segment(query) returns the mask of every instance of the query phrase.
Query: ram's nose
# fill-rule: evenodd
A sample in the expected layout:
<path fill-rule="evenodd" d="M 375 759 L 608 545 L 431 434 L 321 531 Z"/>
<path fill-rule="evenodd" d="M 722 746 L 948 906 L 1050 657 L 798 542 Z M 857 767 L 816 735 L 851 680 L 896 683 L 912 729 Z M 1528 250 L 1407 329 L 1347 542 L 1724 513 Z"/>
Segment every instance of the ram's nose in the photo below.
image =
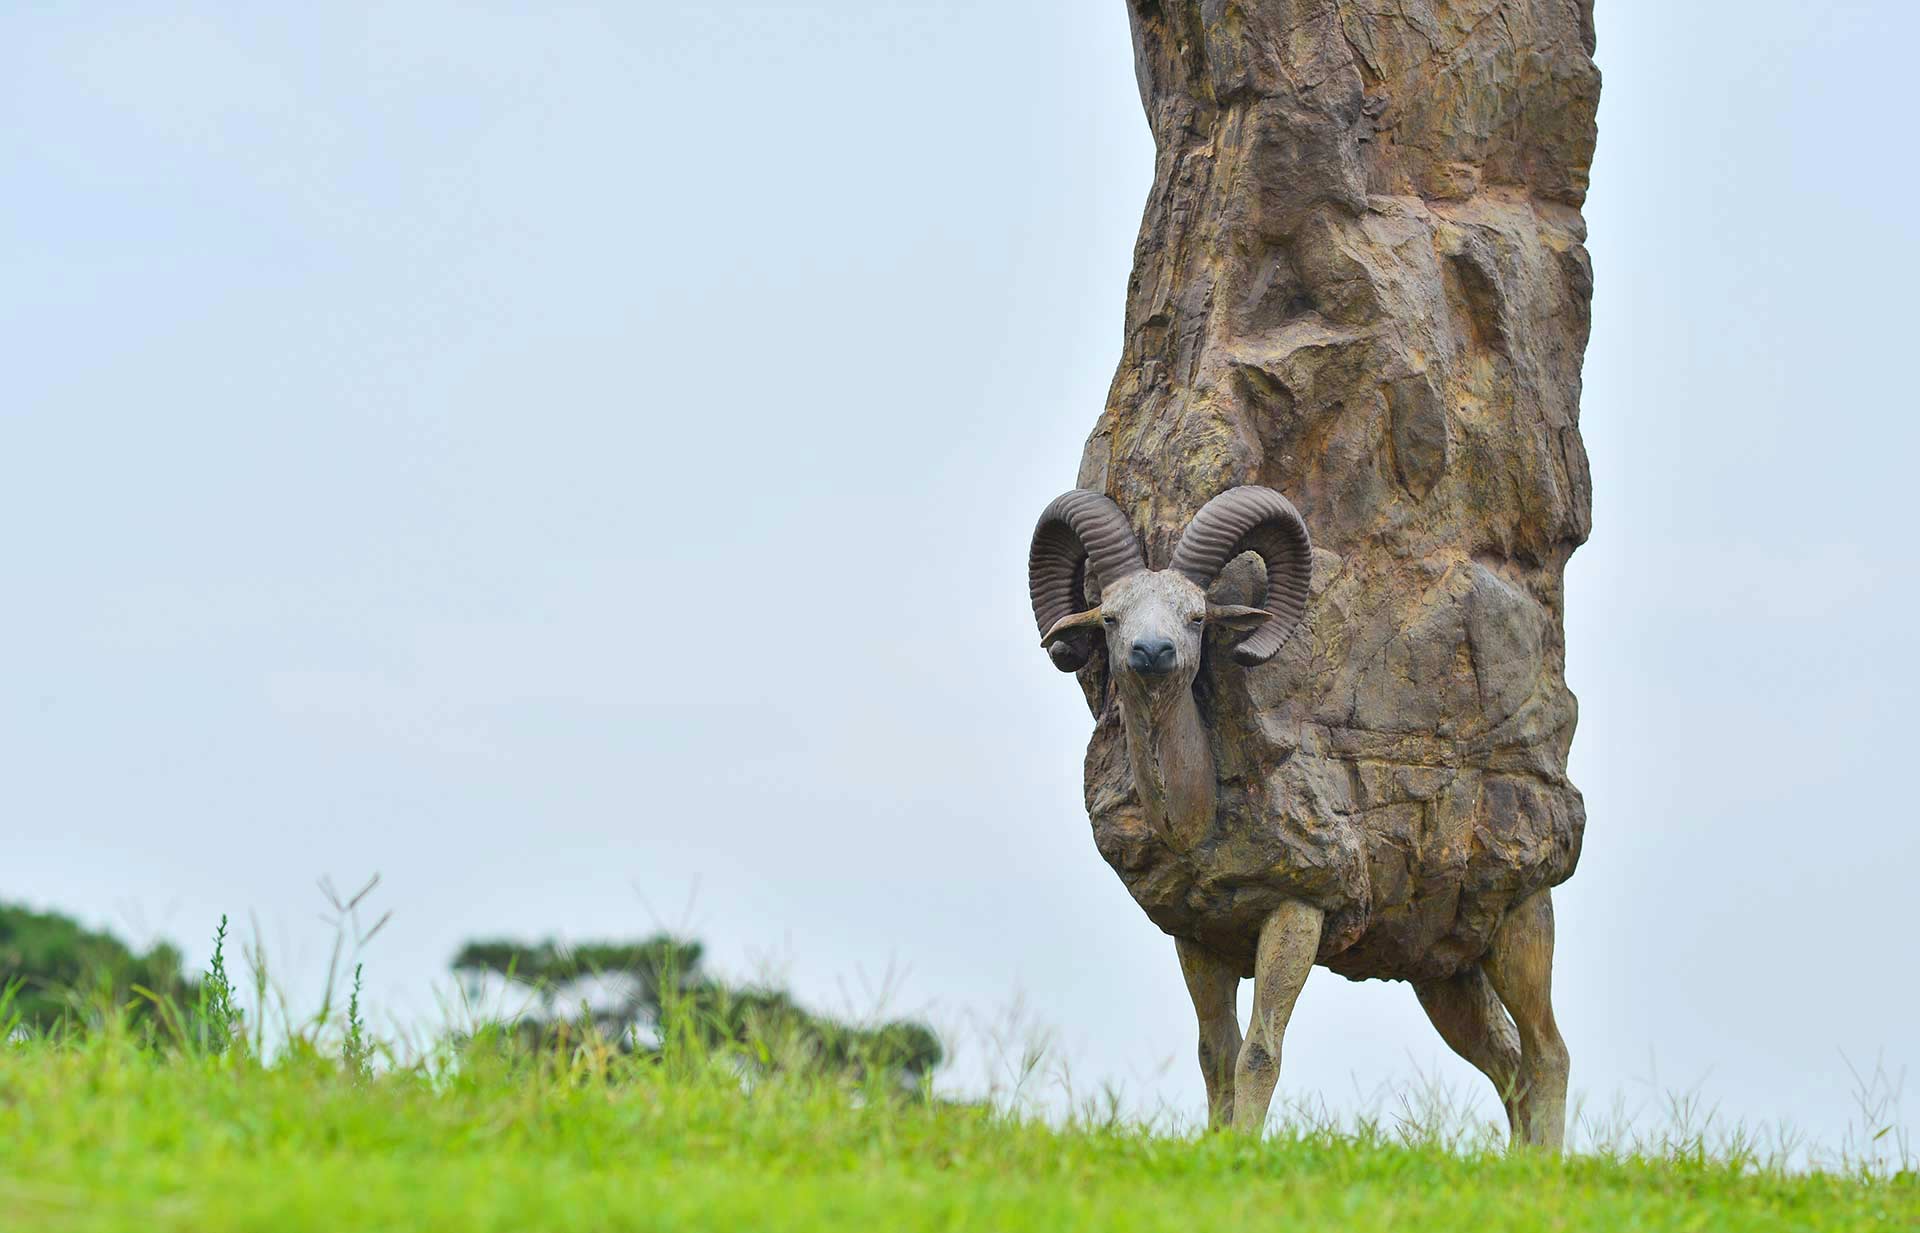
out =
<path fill-rule="evenodd" d="M 1128 665 L 1132 671 L 1145 675 L 1163 675 L 1171 672 L 1175 667 L 1176 651 L 1172 641 L 1164 639 L 1143 639 L 1135 642 L 1129 652 Z"/>

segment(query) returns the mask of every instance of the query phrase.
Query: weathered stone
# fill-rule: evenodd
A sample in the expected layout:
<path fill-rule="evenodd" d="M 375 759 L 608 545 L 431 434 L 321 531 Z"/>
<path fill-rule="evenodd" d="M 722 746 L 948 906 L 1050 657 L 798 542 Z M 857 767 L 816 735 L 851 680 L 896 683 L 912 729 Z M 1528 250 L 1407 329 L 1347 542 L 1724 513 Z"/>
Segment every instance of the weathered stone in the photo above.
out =
<path fill-rule="evenodd" d="M 1099 848 L 1155 922 L 1252 972 L 1258 930 L 1279 901 L 1299 897 L 1325 911 L 1319 961 L 1350 976 L 1435 980 L 1474 962 L 1509 906 L 1573 872 L 1585 817 L 1564 770 L 1576 709 L 1563 677 L 1562 569 L 1589 531 L 1590 480 L 1576 422 L 1592 280 L 1581 218 L 1598 96 L 1590 0 L 1130 0 L 1137 66 L 1158 155 L 1128 294 L 1124 355 L 1080 469 L 1079 486 L 1110 494 L 1133 522 L 1152 568 L 1165 567 L 1181 530 L 1208 499 L 1237 484 L 1269 485 L 1296 502 L 1316 540 L 1311 601 L 1303 627 L 1269 664 L 1240 669 L 1210 634 L 1199 686 L 1218 778 L 1218 822 L 1197 845 L 1183 849 L 1146 824 L 1102 657 L 1080 673 L 1099 720 L 1086 762 L 1087 801 Z M 1248 556 L 1227 568 L 1210 593 L 1218 603 L 1258 604 L 1266 577 Z"/>

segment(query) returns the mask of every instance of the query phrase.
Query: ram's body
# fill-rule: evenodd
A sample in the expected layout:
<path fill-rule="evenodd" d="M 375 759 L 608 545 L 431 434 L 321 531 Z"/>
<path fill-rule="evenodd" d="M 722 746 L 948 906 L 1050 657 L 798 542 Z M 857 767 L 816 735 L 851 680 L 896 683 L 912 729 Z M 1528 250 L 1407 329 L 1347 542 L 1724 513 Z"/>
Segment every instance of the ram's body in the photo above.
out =
<path fill-rule="evenodd" d="M 1282 681 L 1310 641 L 1315 605 L 1304 623 L 1269 665 L 1243 669 L 1212 635 L 1194 689 L 1217 785 L 1211 821 L 1197 834 L 1174 836 L 1154 824 L 1143 805 L 1124 736 L 1121 695 L 1111 684 L 1104 647 L 1083 671 L 1097 719 L 1086 762 L 1087 806 L 1098 848 L 1151 919 L 1169 934 L 1202 942 L 1249 972 L 1261 922 L 1283 898 L 1305 899 L 1328 912 L 1319 955 L 1326 967 L 1352 978 L 1430 979 L 1449 976 L 1481 955 L 1502 914 L 1519 898 L 1566 880 L 1577 862 L 1584 820 L 1581 798 L 1564 776 L 1527 759 L 1525 748 L 1498 750 L 1487 736 L 1524 709 L 1540 712 L 1540 699 L 1526 698 L 1458 737 L 1397 733 L 1394 748 L 1341 749 L 1356 733 L 1300 720 L 1283 704 L 1255 702 L 1252 685 Z M 1218 603 L 1258 603 L 1264 587 L 1250 555 L 1235 563 L 1210 590 Z M 1497 680 L 1501 666 L 1489 663 L 1479 671 Z M 1499 644 L 1482 630 L 1481 647 Z"/>
<path fill-rule="evenodd" d="M 1087 751 L 1087 805 L 1097 847 L 1153 922 L 1171 935 L 1201 941 L 1250 976 L 1261 924 L 1284 898 L 1304 899 L 1328 911 L 1318 959 L 1324 966 L 1350 978 L 1430 979 L 1450 976 L 1482 955 L 1503 913 L 1528 893 L 1563 882 L 1577 861 L 1583 818 L 1578 794 L 1527 775 L 1492 774 L 1455 762 L 1417 765 L 1327 756 L 1324 747 L 1291 757 L 1282 745 L 1258 760 L 1244 758 L 1248 717 L 1222 703 L 1212 728 L 1218 787 L 1215 822 L 1191 848 L 1172 843 L 1149 820 L 1136 790 L 1117 704 L 1102 715 Z M 1252 738 L 1261 745 L 1285 740 L 1284 729 Z M 1387 798 L 1372 808 L 1354 809 L 1355 793 L 1362 800 Z M 1306 740 L 1324 741 L 1329 734 L 1308 728 Z"/>

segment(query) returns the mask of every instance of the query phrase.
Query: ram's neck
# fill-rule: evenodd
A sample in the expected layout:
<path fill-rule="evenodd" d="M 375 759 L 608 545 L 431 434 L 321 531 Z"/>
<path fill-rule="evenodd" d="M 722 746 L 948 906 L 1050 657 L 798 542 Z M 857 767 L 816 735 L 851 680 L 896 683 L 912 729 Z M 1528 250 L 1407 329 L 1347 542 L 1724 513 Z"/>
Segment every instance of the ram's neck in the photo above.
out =
<path fill-rule="evenodd" d="M 1130 763 L 1148 820 L 1175 848 L 1184 849 L 1196 845 L 1212 827 L 1215 808 L 1215 769 L 1209 741 L 1191 689 L 1181 689 L 1169 698 L 1122 695 L 1121 707 Z"/>

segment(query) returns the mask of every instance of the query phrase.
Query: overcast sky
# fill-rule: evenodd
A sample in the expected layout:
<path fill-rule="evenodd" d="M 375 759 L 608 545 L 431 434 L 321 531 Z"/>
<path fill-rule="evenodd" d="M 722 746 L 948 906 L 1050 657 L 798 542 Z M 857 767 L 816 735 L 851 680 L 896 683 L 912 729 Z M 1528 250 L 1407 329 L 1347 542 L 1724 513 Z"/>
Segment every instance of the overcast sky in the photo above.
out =
<path fill-rule="evenodd" d="M 962 1037 L 954 1083 L 976 1080 L 1010 1005 L 1054 1030 L 1077 1087 L 1118 1082 L 1137 1105 L 1201 1110 L 1191 1015 L 1172 950 L 1094 851 L 1079 796 L 1086 709 L 1035 647 L 1022 572 L 1033 517 L 1073 474 L 1119 355 L 1125 279 L 1152 166 L 1120 0 L 847 3 L 11 5 L 0 19 L 0 511 L 7 585 L 0 613 L 0 894 L 204 955 L 217 916 L 254 914 L 295 986 L 325 965 L 317 876 L 386 878 L 374 901 L 397 915 L 366 955 L 375 1003 L 401 1022 L 429 1015 L 457 944 L 477 934 L 629 936 L 666 924 L 701 936 L 724 973 L 779 973 L 815 1004 L 926 1014 Z M 1590 1106 L 1693 1088 L 1730 1115 L 1838 1137 L 1852 1110 L 1846 1058 L 1920 1068 L 1916 944 L 1914 550 L 1916 170 L 1903 145 L 1920 11 L 1905 3 L 1601 0 L 1601 139 L 1587 211 L 1597 286 L 1583 419 L 1596 489 L 1593 538 L 1569 567 L 1569 678 L 1582 703 L 1572 768 L 1590 813 L 1583 865 L 1557 896 L 1559 1016 Z M 1352 1107 L 1356 1093 L 1435 1075 L 1495 1110 L 1399 986 L 1315 974 L 1288 1036 L 1284 1090 Z"/>

